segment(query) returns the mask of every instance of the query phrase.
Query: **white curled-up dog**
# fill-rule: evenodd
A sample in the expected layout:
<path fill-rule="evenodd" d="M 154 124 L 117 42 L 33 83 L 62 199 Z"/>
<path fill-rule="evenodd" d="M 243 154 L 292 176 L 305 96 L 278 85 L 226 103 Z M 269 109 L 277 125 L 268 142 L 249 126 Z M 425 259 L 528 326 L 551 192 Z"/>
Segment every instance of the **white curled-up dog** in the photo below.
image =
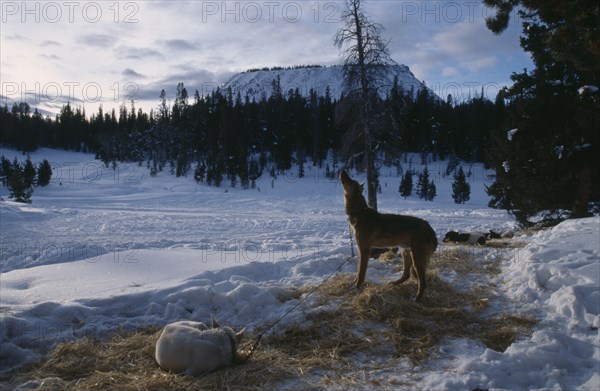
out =
<path fill-rule="evenodd" d="M 203 322 L 187 321 L 181 321 L 169 324 L 164 328 L 156 344 L 155 358 L 161 368 L 174 373 L 183 373 L 193 376 L 200 376 L 228 365 L 232 362 L 245 329 L 245 328 L 236 334 L 230 327 L 221 327 L 213 317 L 210 330 Z"/>

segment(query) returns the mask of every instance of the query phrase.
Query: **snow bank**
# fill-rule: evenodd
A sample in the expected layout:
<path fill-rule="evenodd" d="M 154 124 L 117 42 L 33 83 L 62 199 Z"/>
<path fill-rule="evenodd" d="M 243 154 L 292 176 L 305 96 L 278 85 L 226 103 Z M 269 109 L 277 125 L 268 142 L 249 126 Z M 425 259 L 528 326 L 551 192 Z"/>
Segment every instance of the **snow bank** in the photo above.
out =
<path fill-rule="evenodd" d="M 597 334 L 600 323 L 600 218 L 592 218 L 566 221 L 550 230 L 537 233 L 527 247 L 516 253 L 505 268 L 503 280 L 507 294 L 521 308 L 530 311 L 532 315 L 541 320 L 531 338 L 517 342 L 502 353 L 480 347 L 480 354 L 457 352 L 453 374 L 433 375 L 424 382 L 424 388 L 457 390 L 478 388 L 505 389 L 600 390 L 600 342 Z"/>
<path fill-rule="evenodd" d="M 2 274 L 2 301 L 5 311 L 0 319 L 0 362 L 4 368 L 40 359 L 40 352 L 62 341 L 88 336 L 101 338 L 118 329 L 134 329 L 144 327 L 160 327 L 177 320 L 209 321 L 211 315 L 237 326 L 262 327 L 276 320 L 299 301 L 292 292 L 294 285 L 320 279 L 331 272 L 345 259 L 343 254 L 324 255 L 323 259 L 316 261 L 309 257 L 293 262 L 247 262 L 225 261 L 220 253 L 206 253 L 192 249 L 167 249 L 163 250 L 142 250 L 122 256 L 116 263 L 113 254 L 79 261 L 16 270 Z M 279 328 L 305 320 L 305 312 L 301 309 L 280 323 Z M 348 264 L 346 270 L 354 269 Z"/>

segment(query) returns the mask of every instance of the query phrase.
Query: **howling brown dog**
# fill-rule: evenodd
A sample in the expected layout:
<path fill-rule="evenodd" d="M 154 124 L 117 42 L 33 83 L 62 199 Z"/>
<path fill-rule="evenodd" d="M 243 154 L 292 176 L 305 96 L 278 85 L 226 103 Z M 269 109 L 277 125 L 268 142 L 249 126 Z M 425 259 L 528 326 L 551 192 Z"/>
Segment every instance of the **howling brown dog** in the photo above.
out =
<path fill-rule="evenodd" d="M 418 279 L 418 289 L 416 297 L 417 302 L 422 298 L 426 287 L 426 272 L 429 259 L 436 249 L 438 244 L 436 235 L 429 223 L 422 219 L 411 216 L 379 213 L 368 206 L 363 194 L 363 185 L 352 179 L 346 172 L 342 170 L 340 177 L 344 192 L 344 198 L 345 210 L 354 233 L 359 253 L 358 273 L 355 282 L 357 289 L 364 282 L 371 248 L 382 248 L 399 246 L 404 248 L 402 255 L 404 268 L 401 278 L 392 284 L 399 285 L 410 278 L 411 268 Z"/>

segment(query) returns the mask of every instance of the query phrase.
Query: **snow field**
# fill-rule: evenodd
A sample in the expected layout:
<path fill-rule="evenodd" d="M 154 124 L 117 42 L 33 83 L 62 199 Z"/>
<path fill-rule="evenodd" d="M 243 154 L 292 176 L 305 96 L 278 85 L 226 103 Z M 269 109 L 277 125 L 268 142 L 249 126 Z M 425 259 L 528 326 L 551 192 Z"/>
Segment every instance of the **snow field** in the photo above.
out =
<path fill-rule="evenodd" d="M 1 238 L 0 281 L 0 363 L 3 371 L 24 363 L 37 360 L 57 342 L 87 336 L 103 337 L 117 330 L 156 327 L 181 319 L 207 322 L 212 314 L 223 324 L 261 330 L 299 302 L 294 288 L 319 283 L 350 256 L 350 242 L 340 186 L 337 181 L 327 180 L 316 167 L 306 166 L 306 178 L 299 179 L 292 173 L 281 176 L 272 183 L 267 174 L 257 184 L 260 189 L 216 188 L 196 184 L 192 178 L 178 178 L 162 173 L 153 179 L 144 166 L 124 165 L 113 172 L 87 154 L 42 149 L 31 156 L 35 162 L 46 158 L 58 168 L 49 187 L 36 189 L 31 206 L 8 202 L 6 188 L 1 188 L 0 217 Z M 409 382 L 422 389 L 572 389 L 595 390 L 600 388 L 600 344 L 597 337 L 600 324 L 600 220 L 596 217 L 565 222 L 552 229 L 514 240 L 531 242 L 524 248 L 491 251 L 474 249 L 474 257 L 503 255 L 502 275 L 489 284 L 513 302 L 493 302 L 490 313 L 512 310 L 532 315 L 541 320 L 530 339 L 518 340 L 503 353 L 493 351 L 472 340 L 449 341 L 443 349 L 446 358 L 407 371 L 402 360 L 387 374 L 389 388 Z M 489 182 L 485 169 L 474 165 L 471 201 L 464 205 L 455 205 L 450 197 L 452 177 L 444 179 L 445 161 L 428 165 L 439 195 L 433 203 L 412 197 L 404 201 L 398 194 L 399 181 L 394 168 L 382 169 L 380 211 L 414 214 L 429 221 L 441 239 L 447 230 L 478 231 L 512 229 L 515 225 L 505 212 L 488 209 L 483 184 Z M 276 326 L 280 330 L 305 322 L 320 311 L 316 299 L 309 299 Z M 372 261 L 366 278 L 379 282 L 397 278 L 388 266 Z M 451 271 L 444 271 L 440 277 L 460 287 L 469 285 Z M 355 260 L 345 263 L 341 272 L 355 273 Z M 10 160 L 16 152 L 1 150 Z"/>

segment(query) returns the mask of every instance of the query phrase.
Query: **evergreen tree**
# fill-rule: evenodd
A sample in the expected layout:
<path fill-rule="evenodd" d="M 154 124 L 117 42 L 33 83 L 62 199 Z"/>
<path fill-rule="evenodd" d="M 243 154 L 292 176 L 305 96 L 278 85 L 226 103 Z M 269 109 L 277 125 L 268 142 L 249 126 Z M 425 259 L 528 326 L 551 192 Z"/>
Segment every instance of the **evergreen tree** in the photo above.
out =
<path fill-rule="evenodd" d="M 184 147 L 182 147 L 176 159 L 176 168 L 175 172 L 177 177 L 187 176 L 187 174 L 191 168 L 191 164 L 188 158 L 187 149 Z"/>
<path fill-rule="evenodd" d="M 3 154 L 0 158 L 0 180 L 3 186 L 7 186 L 11 171 L 11 163 L 9 159 L 7 159 Z"/>
<path fill-rule="evenodd" d="M 433 180 L 431 180 L 428 187 L 426 199 L 428 201 L 433 201 L 436 197 L 437 196 L 437 192 L 435 184 Z"/>
<path fill-rule="evenodd" d="M 298 176 L 299 178 L 303 178 L 305 175 L 304 162 L 304 158 L 299 158 L 298 161 Z"/>
<path fill-rule="evenodd" d="M 51 179 L 52 175 L 52 169 L 50 163 L 45 158 L 40 165 L 38 169 L 37 179 L 37 183 L 38 185 L 43 187 L 48 185 Z"/>
<path fill-rule="evenodd" d="M 431 192 L 430 188 L 431 184 L 429 177 L 429 172 L 426 166 L 418 177 L 416 193 L 419 198 L 428 200 Z"/>
<path fill-rule="evenodd" d="M 36 179 L 37 171 L 35 167 L 30 158 L 31 157 L 28 157 L 23 168 L 23 173 L 22 171 L 23 176 L 24 184 L 26 187 L 33 188 L 36 184 Z"/>
<path fill-rule="evenodd" d="M 11 166 L 11 174 L 8 180 L 8 187 L 10 192 L 9 197 L 13 199 L 17 202 L 24 203 L 31 203 L 31 198 L 33 191 L 33 187 L 27 184 L 27 182 L 24 176 L 24 170 L 23 168 L 16 158 L 15 158 Z"/>
<path fill-rule="evenodd" d="M 448 162 L 446 169 L 446 173 L 445 171 L 446 176 L 450 175 L 451 173 L 455 171 L 456 167 L 458 167 L 460 163 L 456 155 L 452 154 L 449 159 Z"/>
<path fill-rule="evenodd" d="M 256 182 L 256 181 L 261 175 L 259 164 L 256 160 L 256 159 L 252 158 L 249 163 L 248 166 L 248 178 L 250 179 L 252 188 L 255 188 Z"/>
<path fill-rule="evenodd" d="M 531 225 L 533 217 L 541 217 L 551 222 L 563 211 L 570 211 L 570 217 L 588 216 L 590 201 L 600 201 L 600 132 L 600 93 L 596 90 L 600 82 L 600 4 L 583 0 L 565 2 L 556 0 L 539 1 L 521 0 L 485 0 L 485 4 L 496 9 L 496 15 L 487 20 L 488 27 L 497 34 L 506 29 L 513 11 L 518 8 L 523 27 L 521 46 L 533 57 L 534 70 L 512 75 L 513 86 L 502 93 L 510 112 L 505 125 L 494 133 L 494 147 L 492 164 L 496 170 L 496 182 L 486 190 L 492 197 L 489 206 L 508 209 L 523 226 Z M 507 134 L 508 129 L 519 129 L 516 133 Z"/>
<path fill-rule="evenodd" d="M 160 100 L 159 109 L 158 107 L 159 114 L 159 118 L 160 122 L 165 123 L 169 120 L 169 110 L 167 104 L 166 98 L 166 94 L 164 89 L 162 89 L 159 96 Z"/>
<path fill-rule="evenodd" d="M 454 202 L 458 204 L 462 204 L 470 200 L 470 184 L 467 182 L 465 174 L 461 165 L 458 172 L 454 177 L 454 181 L 452 184 L 452 195 Z"/>
<path fill-rule="evenodd" d="M 150 176 L 152 177 L 156 177 L 158 174 L 158 165 L 156 160 L 153 160 L 152 164 L 150 168 Z"/>
<path fill-rule="evenodd" d="M 240 184 L 242 188 L 242 189 L 246 190 L 250 188 L 249 170 L 248 163 L 246 160 L 242 160 L 244 161 L 240 161 L 240 174 L 239 172 Z"/>
<path fill-rule="evenodd" d="M 197 167 L 194 173 L 194 178 L 197 183 L 203 182 L 206 174 L 206 166 L 203 162 L 199 162 L 201 163 L 198 163 Z"/>
<path fill-rule="evenodd" d="M 411 195 L 412 194 L 413 186 L 413 181 L 412 172 L 409 170 L 407 170 L 404 175 L 401 181 L 399 189 L 400 195 L 405 199 Z"/>

